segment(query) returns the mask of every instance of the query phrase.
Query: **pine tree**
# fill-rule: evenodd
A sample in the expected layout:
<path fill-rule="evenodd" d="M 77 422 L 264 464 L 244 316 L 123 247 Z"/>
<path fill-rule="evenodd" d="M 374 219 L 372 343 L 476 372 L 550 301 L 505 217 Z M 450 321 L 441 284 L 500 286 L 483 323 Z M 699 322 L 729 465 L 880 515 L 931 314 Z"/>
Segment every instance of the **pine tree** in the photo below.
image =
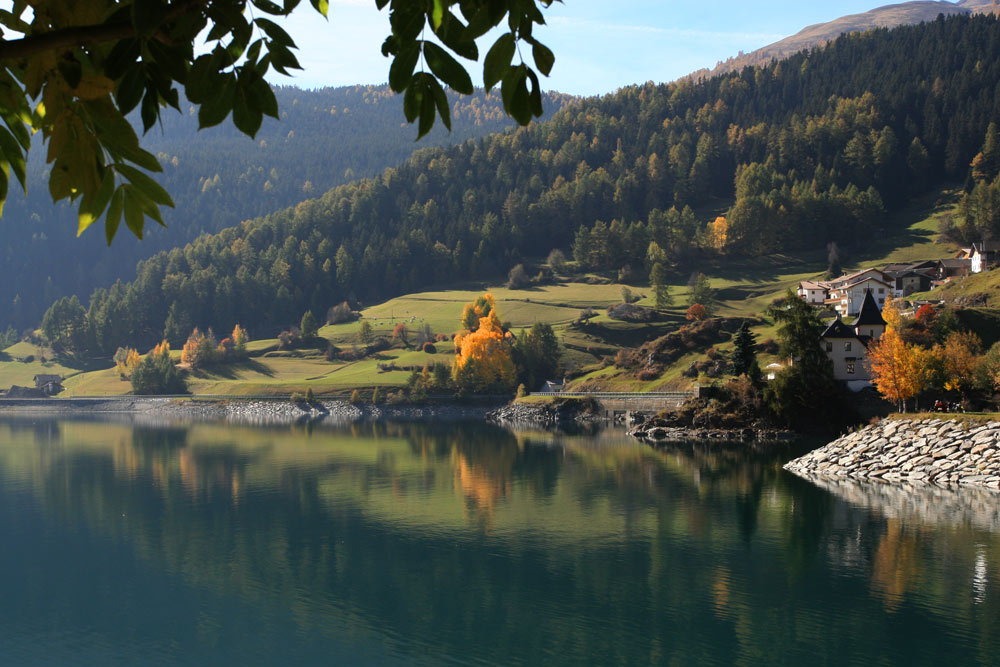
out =
<path fill-rule="evenodd" d="M 650 276 L 650 281 L 655 293 L 655 301 L 657 310 L 663 310 L 673 304 L 673 299 L 666 281 L 667 279 L 667 273 L 663 264 L 658 261 L 653 264 Z"/>
<path fill-rule="evenodd" d="M 732 371 L 734 376 L 751 375 L 751 368 L 756 361 L 755 346 L 755 336 L 750 330 L 749 324 L 744 321 L 737 333 L 734 339 L 734 349 L 732 359 Z"/>

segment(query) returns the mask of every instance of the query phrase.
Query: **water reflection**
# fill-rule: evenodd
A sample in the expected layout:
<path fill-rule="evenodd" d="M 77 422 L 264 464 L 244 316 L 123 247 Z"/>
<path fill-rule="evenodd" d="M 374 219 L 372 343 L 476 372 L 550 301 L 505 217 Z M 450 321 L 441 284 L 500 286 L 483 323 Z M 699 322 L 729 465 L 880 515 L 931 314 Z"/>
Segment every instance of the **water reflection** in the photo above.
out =
<path fill-rule="evenodd" d="M 357 424 L 336 429 L 310 427 L 256 429 L 207 424 L 161 427 L 92 422 L 0 420 L 0 533 L 10 537 L 0 552 L 0 645 L 12 646 L 19 636 L 42 637 L 47 647 L 74 645 L 67 637 L 102 637 L 124 657 L 184 658 L 189 650 L 221 660 L 329 662 L 333 655 L 349 662 L 623 663 L 752 664 L 816 660 L 856 664 L 949 661 L 987 664 L 998 647 L 998 604 L 992 590 L 1000 557 L 997 495 L 830 482 L 821 488 L 780 470 L 795 448 L 755 451 L 713 443 L 645 447 L 615 432 L 593 435 L 517 434 L 479 424 Z M 39 658 L 21 641 L 23 662 Z M 75 601 L 63 609 L 39 600 Z M 141 599 L 157 599 L 157 609 L 145 608 Z"/>

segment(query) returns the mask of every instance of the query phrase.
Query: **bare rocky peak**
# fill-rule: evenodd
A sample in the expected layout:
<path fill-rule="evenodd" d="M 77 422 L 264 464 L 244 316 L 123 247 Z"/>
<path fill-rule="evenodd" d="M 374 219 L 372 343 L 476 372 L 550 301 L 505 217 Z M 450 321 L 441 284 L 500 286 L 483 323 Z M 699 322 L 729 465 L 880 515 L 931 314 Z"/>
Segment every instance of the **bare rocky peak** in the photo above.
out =
<path fill-rule="evenodd" d="M 720 63 L 713 69 L 702 69 L 693 73 L 688 77 L 701 78 L 732 71 L 786 57 L 803 50 L 823 45 L 843 34 L 880 28 L 886 28 L 935 20 L 940 13 L 946 15 L 995 12 L 1000 14 L 1000 0 L 963 0 L 959 2 L 928 0 L 915 0 L 909 2 L 887 5 L 862 13 L 844 16 L 829 22 L 808 26 L 796 34 L 750 53 L 737 56 Z"/>

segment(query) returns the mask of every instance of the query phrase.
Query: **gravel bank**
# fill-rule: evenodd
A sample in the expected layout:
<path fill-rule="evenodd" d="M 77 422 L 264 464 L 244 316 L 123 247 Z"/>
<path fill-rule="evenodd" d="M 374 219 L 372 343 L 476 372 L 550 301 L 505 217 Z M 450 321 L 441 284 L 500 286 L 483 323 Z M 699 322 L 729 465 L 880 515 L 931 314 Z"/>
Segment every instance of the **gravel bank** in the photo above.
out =
<path fill-rule="evenodd" d="M 884 420 L 878 424 L 844 436 L 785 465 L 785 469 L 805 477 L 846 478 L 944 486 L 975 486 L 1000 489 L 1000 421 L 981 424 L 962 423 L 955 420 L 927 419 L 918 421 L 902 420 Z"/>

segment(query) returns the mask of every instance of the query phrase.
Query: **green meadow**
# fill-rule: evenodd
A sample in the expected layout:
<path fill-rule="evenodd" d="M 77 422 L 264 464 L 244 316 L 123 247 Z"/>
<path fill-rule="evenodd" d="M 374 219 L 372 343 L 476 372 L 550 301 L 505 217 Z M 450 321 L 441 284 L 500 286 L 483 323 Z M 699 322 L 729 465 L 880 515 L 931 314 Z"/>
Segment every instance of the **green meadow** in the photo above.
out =
<path fill-rule="evenodd" d="M 655 323 L 628 323 L 609 319 L 606 308 L 622 301 L 623 286 L 639 297 L 638 305 L 654 306 L 654 294 L 647 285 L 620 285 L 600 276 L 578 276 L 550 284 L 515 290 L 500 286 L 425 292 L 401 296 L 364 309 L 361 314 L 378 335 L 391 338 L 394 327 L 403 322 L 410 331 L 408 347 L 396 342 L 393 348 L 359 361 L 326 361 L 321 350 L 280 351 L 276 339 L 252 341 L 247 347 L 253 356 L 243 362 L 196 371 L 187 377 L 192 394 L 245 395 L 280 395 L 310 389 L 317 395 L 349 395 L 353 389 L 394 388 L 405 384 L 411 369 L 441 363 L 450 366 L 455 355 L 451 335 L 458 330 L 463 306 L 485 292 L 493 294 L 500 317 L 515 333 L 537 322 L 552 324 L 564 346 L 563 364 L 575 374 L 574 387 L 592 390 L 625 391 L 656 391 L 685 388 L 696 382 L 711 382 L 710 377 L 688 378 L 681 374 L 693 362 L 706 359 L 705 350 L 691 350 L 654 380 L 642 382 L 608 362 L 619 349 L 640 345 L 681 327 L 690 298 L 689 275 L 674 275 L 670 289 L 673 303 Z M 721 256 L 700 264 L 717 294 L 714 316 L 760 319 L 771 302 L 804 279 L 820 277 L 827 269 L 827 250 L 821 248 L 794 256 L 781 254 L 739 260 Z M 957 191 L 947 190 L 915 202 L 888 220 L 884 229 L 874 230 L 872 238 L 843 249 L 845 270 L 898 262 L 951 256 L 957 248 L 938 242 L 937 216 L 954 209 Z M 111 368 L 99 368 L 57 357 L 50 351 L 22 342 L 4 351 L 6 356 L 0 359 L 0 389 L 14 384 L 31 385 L 34 374 L 51 373 L 65 377 L 66 396 L 127 394 L 132 387 Z M 990 306 L 1000 305 L 1000 271 L 967 278 L 939 291 L 945 296 L 986 293 Z M 344 350 L 358 344 L 360 321 L 321 327 L 320 336 Z M 448 339 L 435 342 L 436 354 L 416 350 L 417 334 L 425 328 Z M 777 335 L 771 324 L 759 324 L 753 328 L 759 343 Z M 588 307 L 597 313 L 584 328 L 575 323 Z M 724 354 L 732 345 L 727 342 L 715 346 Z M 775 359 L 762 354 L 761 367 Z"/>

